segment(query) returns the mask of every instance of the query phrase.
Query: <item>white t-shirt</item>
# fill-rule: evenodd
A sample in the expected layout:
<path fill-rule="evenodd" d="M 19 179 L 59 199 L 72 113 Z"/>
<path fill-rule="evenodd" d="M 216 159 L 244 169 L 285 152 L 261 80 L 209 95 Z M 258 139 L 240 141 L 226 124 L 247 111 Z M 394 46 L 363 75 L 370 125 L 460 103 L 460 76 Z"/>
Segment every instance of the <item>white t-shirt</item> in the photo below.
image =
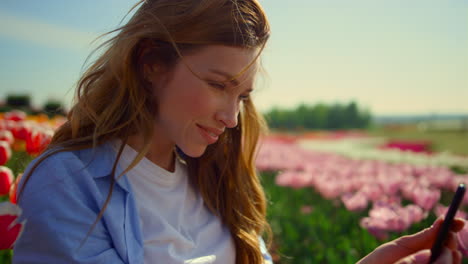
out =
<path fill-rule="evenodd" d="M 191 186 L 188 181 L 188 172 L 185 164 L 176 158 L 175 172 L 169 172 L 144 157 L 134 168 L 127 173 L 136 201 L 139 213 L 144 245 L 144 257 L 145 263 L 180 264 L 235 264 L 235 247 L 229 230 L 221 223 L 220 219 L 211 213 L 205 205 L 201 196 Z M 126 145 L 122 154 L 119 164 L 123 169 L 127 168 L 137 154 L 130 146 Z M 121 141 L 113 141 L 114 150 L 119 150 Z"/>

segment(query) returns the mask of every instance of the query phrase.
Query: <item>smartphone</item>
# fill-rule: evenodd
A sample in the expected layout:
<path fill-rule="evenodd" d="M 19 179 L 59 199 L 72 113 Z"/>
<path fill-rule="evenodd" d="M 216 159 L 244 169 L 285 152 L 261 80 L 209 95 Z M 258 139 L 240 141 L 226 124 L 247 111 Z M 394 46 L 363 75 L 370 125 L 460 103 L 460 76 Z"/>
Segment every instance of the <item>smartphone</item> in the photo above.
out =
<path fill-rule="evenodd" d="M 441 253 L 444 243 L 447 238 L 451 226 L 454 218 L 459 207 L 463 199 L 465 192 L 466 188 L 464 183 L 458 185 L 456 192 L 454 196 L 447 212 L 443 223 L 439 230 L 435 241 L 431 249 L 431 257 L 429 263 L 433 263 L 437 259 Z"/>

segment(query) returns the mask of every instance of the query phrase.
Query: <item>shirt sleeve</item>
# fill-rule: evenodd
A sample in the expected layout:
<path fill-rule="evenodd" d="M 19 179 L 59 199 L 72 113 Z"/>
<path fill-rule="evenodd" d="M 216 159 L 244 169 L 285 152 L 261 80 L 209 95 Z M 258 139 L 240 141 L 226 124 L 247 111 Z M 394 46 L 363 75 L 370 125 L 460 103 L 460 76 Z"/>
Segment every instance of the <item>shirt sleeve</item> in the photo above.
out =
<path fill-rule="evenodd" d="M 68 263 L 125 263 L 114 248 L 111 238 L 102 220 L 98 223 L 81 247 L 81 245 L 95 220 L 99 210 L 87 191 L 81 189 L 68 181 L 66 176 L 71 171 L 59 162 L 44 161 L 34 172 L 20 197 L 19 204 L 23 211 L 21 218 L 26 220 L 25 228 L 15 245 L 13 251 L 13 264 L 32 263 Z M 79 174 L 75 177 L 85 176 Z"/>
<path fill-rule="evenodd" d="M 272 258 L 267 249 L 264 241 L 262 237 L 259 237 L 260 244 L 260 248 L 263 256 L 264 262 L 264 264 L 273 264 Z"/>

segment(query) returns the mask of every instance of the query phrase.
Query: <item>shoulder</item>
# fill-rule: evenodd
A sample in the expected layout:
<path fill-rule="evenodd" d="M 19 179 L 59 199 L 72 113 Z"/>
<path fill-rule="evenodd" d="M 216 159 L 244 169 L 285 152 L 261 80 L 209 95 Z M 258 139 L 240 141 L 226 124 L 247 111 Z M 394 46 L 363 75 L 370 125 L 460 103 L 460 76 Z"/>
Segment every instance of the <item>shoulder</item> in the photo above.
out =
<path fill-rule="evenodd" d="M 50 188 L 59 188 L 60 185 L 65 185 L 69 187 L 86 184 L 86 181 L 91 181 L 93 178 L 108 175 L 111 170 L 111 166 L 114 154 L 107 144 L 104 144 L 95 148 L 91 148 L 71 151 L 63 151 L 56 149 L 50 150 L 42 154 L 35 159 L 28 165 L 20 182 L 18 190 L 21 190 L 23 184 L 27 181 L 23 191 L 26 194 L 30 194 Z"/>
<path fill-rule="evenodd" d="M 100 221 L 93 227 L 93 223 L 102 210 L 102 206 L 109 188 L 107 180 L 111 177 L 98 177 L 110 173 L 114 152 L 101 147 L 74 151 L 61 151 L 48 156 L 47 152 L 31 163 L 25 172 L 25 177 L 37 163 L 36 167 L 32 172 L 28 181 L 23 183 L 24 177 L 20 185 L 25 183 L 23 191 L 19 193 L 18 204 L 22 209 L 21 221 L 26 220 L 25 227 L 15 246 L 14 263 L 29 263 L 31 259 L 47 259 L 47 263 L 124 263 L 122 258 L 126 258 L 126 240 L 121 228 L 126 223 L 125 215 L 124 196 L 123 192 L 115 191 L 107 209 Z M 42 157 L 46 157 L 39 163 Z"/>

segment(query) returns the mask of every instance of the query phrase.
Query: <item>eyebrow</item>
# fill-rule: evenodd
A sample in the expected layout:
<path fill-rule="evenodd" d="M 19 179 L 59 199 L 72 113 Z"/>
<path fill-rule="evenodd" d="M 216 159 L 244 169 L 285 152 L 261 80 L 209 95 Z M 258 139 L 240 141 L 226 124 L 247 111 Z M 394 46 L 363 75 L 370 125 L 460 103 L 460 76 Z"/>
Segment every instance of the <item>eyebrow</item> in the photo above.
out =
<path fill-rule="evenodd" d="M 210 69 L 211 72 L 222 76 L 227 78 L 234 86 L 239 86 L 240 84 L 238 80 L 234 79 L 232 79 L 233 77 L 234 76 L 230 74 L 220 70 L 214 69 Z M 245 92 L 252 92 L 253 90 L 254 89 L 250 88 Z"/>
<path fill-rule="evenodd" d="M 233 77 L 234 76 L 230 74 L 223 71 L 222 71 L 215 69 L 213 69 L 209 70 L 213 73 L 220 75 L 227 78 L 233 85 L 238 86 L 239 84 L 238 80 L 234 79 L 232 79 Z"/>

